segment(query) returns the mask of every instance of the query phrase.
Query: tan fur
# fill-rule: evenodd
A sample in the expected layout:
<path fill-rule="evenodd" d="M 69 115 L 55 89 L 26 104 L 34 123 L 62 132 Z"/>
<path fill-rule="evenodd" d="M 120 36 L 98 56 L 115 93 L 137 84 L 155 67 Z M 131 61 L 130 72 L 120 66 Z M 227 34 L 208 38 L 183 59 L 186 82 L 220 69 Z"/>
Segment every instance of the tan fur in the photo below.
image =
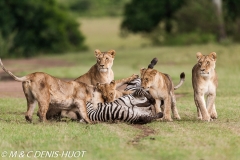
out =
<path fill-rule="evenodd" d="M 76 79 L 74 81 L 86 83 L 87 84 L 96 86 L 97 83 L 110 83 L 114 78 L 114 74 L 111 68 L 112 68 L 113 63 L 116 53 L 114 50 L 110 50 L 107 52 L 101 52 L 100 50 L 96 49 L 95 51 L 95 55 L 97 60 L 96 64 L 91 67 L 89 71 Z"/>
<path fill-rule="evenodd" d="M 124 95 L 130 94 L 134 92 L 132 91 L 118 91 L 116 88 L 116 84 L 115 80 L 112 80 L 109 84 L 107 83 L 103 84 L 97 83 L 96 88 L 94 92 L 92 100 L 94 110 L 95 109 L 97 109 L 98 105 L 98 103 L 107 102 L 111 102 L 118 98 L 123 96 Z M 50 107 L 47 113 L 47 119 L 57 119 L 54 117 L 66 117 L 73 120 L 80 119 L 80 115 L 78 115 L 76 111 L 77 109 L 76 107 L 69 110 L 61 110 L 57 108 L 54 108 Z M 127 83 L 135 79 L 136 78 L 138 78 L 138 75 L 132 75 L 131 77 L 125 79 L 117 80 L 122 82 L 120 83 Z"/>
<path fill-rule="evenodd" d="M 109 84 L 107 83 L 103 84 L 97 83 L 96 87 L 97 87 L 99 91 L 102 95 L 104 100 L 107 102 L 111 102 L 118 98 L 124 96 L 122 95 L 127 95 L 132 93 L 135 91 L 121 91 L 116 89 L 117 85 L 118 82 L 118 84 L 121 83 L 128 83 L 136 78 L 138 78 L 138 75 L 133 75 L 130 77 L 125 79 L 117 80 L 118 81 L 112 80 Z"/>
<path fill-rule="evenodd" d="M 0 64 L 4 71 L 13 77 L 17 81 L 22 82 L 23 89 L 27 102 L 27 111 L 25 115 L 26 120 L 32 122 L 32 116 L 36 103 L 38 103 L 39 107 L 38 113 L 41 121 L 46 121 L 46 114 L 49 108 L 53 108 L 54 112 L 58 110 L 69 110 L 74 107 L 78 109 L 79 114 L 86 122 L 91 123 L 90 119 L 88 117 L 86 109 L 86 101 L 92 101 L 94 91 L 95 87 L 88 85 L 84 83 L 73 81 L 63 81 L 45 73 L 39 72 L 33 73 L 20 78 L 14 75 L 9 71 L 5 69 L 0 59 Z"/>
<path fill-rule="evenodd" d="M 114 50 L 110 50 L 107 52 L 102 52 L 96 48 L 95 53 L 95 54 L 97 61 L 95 65 L 91 67 L 89 71 L 76 79 L 74 81 L 81 83 L 85 83 L 89 85 L 93 85 L 95 86 L 100 83 L 106 84 L 103 86 L 109 86 L 109 84 L 114 78 L 114 74 L 111 68 L 112 68 L 114 58 L 116 54 Z M 101 90 L 98 89 L 98 90 L 94 92 L 94 99 L 92 102 L 95 109 L 97 108 L 97 103 L 103 102 L 106 101 L 110 102 L 111 100 L 106 96 L 110 96 L 111 95 L 103 96 L 102 95 Z M 137 75 L 134 75 L 126 79 L 116 80 L 115 86 L 118 87 L 133 80 L 133 79 L 137 78 Z M 49 119 L 53 117 L 60 112 L 58 109 L 54 108 L 51 107 L 47 113 L 47 118 Z M 120 93 L 114 89 L 107 92 L 117 92 L 117 96 Z M 63 110 L 61 114 L 64 114 L 70 111 Z M 112 98 L 115 99 L 115 96 Z M 106 98 L 107 99 L 102 99 L 102 98 Z M 109 87 L 105 87 L 106 89 Z"/>
<path fill-rule="evenodd" d="M 167 121 L 172 121 L 171 114 L 171 109 L 172 111 L 175 119 L 180 119 L 176 105 L 176 99 L 174 93 L 174 85 L 169 75 L 156 71 L 158 70 L 148 68 L 148 69 L 143 68 L 143 69 L 140 70 L 141 76 L 141 85 L 144 89 L 149 90 L 150 93 L 156 101 L 155 107 L 156 113 L 162 112 L 161 111 L 161 109 L 163 110 L 164 114 L 164 115 L 163 119 Z M 161 106 L 161 100 L 165 101 L 163 107 Z M 178 87 L 180 87 L 179 84 Z"/>
<path fill-rule="evenodd" d="M 198 118 L 198 119 L 206 121 L 210 121 L 212 117 L 212 119 L 216 119 L 217 117 L 217 113 L 215 105 L 216 91 L 218 84 L 217 73 L 216 75 L 215 66 L 217 57 L 215 52 L 213 52 L 208 55 L 203 55 L 199 52 L 196 54 L 198 62 L 193 68 L 192 71 L 192 84 L 194 91 L 194 100 L 197 108 Z M 207 95 L 207 101 L 205 104 L 205 101 L 204 96 Z"/>

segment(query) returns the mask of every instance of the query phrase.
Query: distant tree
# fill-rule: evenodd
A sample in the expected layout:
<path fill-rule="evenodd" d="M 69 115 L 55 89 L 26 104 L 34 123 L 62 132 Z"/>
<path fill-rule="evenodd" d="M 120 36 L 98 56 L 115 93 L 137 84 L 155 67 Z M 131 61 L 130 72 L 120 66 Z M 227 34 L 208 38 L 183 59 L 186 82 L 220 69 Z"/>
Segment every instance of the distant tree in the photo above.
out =
<path fill-rule="evenodd" d="M 70 50 L 82 49 L 86 47 L 83 45 L 84 40 L 84 36 L 80 33 L 79 28 L 79 24 L 73 19 L 69 16 L 68 12 L 65 8 L 61 7 L 53 0 L 0 0 L 0 32 L 2 37 L 1 40 L 8 39 L 14 33 L 13 43 L 9 50 L 9 54 L 3 56 L 14 57 L 24 56 L 26 57 L 33 56 L 41 52 L 47 53 L 52 52 L 58 53 Z"/>
<path fill-rule="evenodd" d="M 220 41 L 220 42 L 224 40 L 226 38 L 225 27 L 224 22 L 224 18 L 222 10 L 222 0 L 212 0 L 214 5 L 215 5 L 217 18 L 218 20 L 218 28 L 219 32 L 218 41 Z"/>
<path fill-rule="evenodd" d="M 240 42 L 240 35 L 239 37 L 240 31 L 240 1 L 238 0 L 223 0 L 223 6 L 225 13 L 226 11 L 224 19 L 225 21 L 226 33 L 227 31 L 228 36 L 231 36 L 232 40 L 239 42 Z"/>
<path fill-rule="evenodd" d="M 184 4 L 184 0 L 140 0 L 142 1 L 136 0 L 132 0 L 130 3 L 126 4 L 124 12 L 124 18 L 121 24 L 121 29 L 124 30 L 134 33 L 146 33 L 150 32 L 156 28 L 158 26 L 159 22 L 164 22 L 165 24 L 165 28 L 166 32 L 170 33 L 172 29 L 172 25 L 171 21 L 173 18 L 174 13 Z"/>
<path fill-rule="evenodd" d="M 235 20 L 240 17 L 240 1 L 238 0 L 224 0 L 223 2 L 226 8 L 227 12 L 227 16 L 228 16 L 233 20 Z"/>

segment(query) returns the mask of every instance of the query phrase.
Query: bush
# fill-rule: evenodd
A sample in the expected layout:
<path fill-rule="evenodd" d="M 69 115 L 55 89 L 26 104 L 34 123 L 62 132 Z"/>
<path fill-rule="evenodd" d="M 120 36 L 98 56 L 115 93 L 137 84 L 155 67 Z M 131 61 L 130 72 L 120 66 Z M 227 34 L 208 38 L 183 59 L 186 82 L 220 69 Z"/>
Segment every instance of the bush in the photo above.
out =
<path fill-rule="evenodd" d="M 42 52 L 47 53 L 58 53 L 63 52 L 69 50 L 78 50 L 87 48 L 83 45 L 84 40 L 84 36 L 80 33 L 79 28 L 79 24 L 73 19 L 69 16 L 68 12 L 65 8 L 61 7 L 53 0 L 36 1 L 34 0 L 0 0 L 0 15 L 5 15 L 0 17 L 0 29 L 2 32 L 2 39 L 6 39 L 14 32 L 16 32 L 13 42 L 13 45 L 9 48 L 10 52 L 4 56 L 11 57 L 19 57 L 21 56 L 28 57 L 36 55 Z"/>

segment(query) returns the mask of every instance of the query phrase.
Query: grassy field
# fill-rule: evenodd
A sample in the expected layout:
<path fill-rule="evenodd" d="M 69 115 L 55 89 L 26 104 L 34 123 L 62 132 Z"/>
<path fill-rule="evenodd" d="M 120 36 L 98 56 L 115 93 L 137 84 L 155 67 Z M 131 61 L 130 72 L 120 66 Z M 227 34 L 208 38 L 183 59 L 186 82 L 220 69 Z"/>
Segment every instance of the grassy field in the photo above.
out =
<path fill-rule="evenodd" d="M 122 39 L 118 37 L 119 33 L 118 26 L 120 22 L 119 19 L 81 19 L 83 33 L 87 36 L 87 45 L 90 46 L 90 50 L 82 53 L 70 53 L 60 56 L 40 57 L 47 59 L 58 59 L 73 63 L 70 67 L 44 68 L 37 69 L 58 77 L 65 78 L 75 78 L 84 73 L 95 63 L 94 50 L 97 48 L 103 51 L 111 49 L 115 49 L 117 54 L 114 62 L 113 69 L 115 73 L 115 79 L 123 78 L 129 76 L 134 73 L 139 74 L 140 68 L 147 67 L 152 58 L 157 57 L 159 61 L 155 68 L 160 71 L 171 75 L 175 84 L 179 82 L 179 74 L 184 71 L 186 75 L 186 79 L 184 85 L 175 92 L 182 96 L 177 99 L 177 105 L 181 119 L 180 121 L 168 122 L 163 122 L 157 121 L 143 126 L 144 129 L 131 125 L 123 123 L 101 123 L 93 125 L 89 125 L 73 122 L 56 122 L 40 123 L 35 113 L 33 124 L 25 123 L 24 114 L 26 110 L 26 103 L 25 99 L 19 98 L 1 98 L 0 101 L 0 136 L 0 150 L 2 154 L 5 150 L 8 157 L 11 151 L 24 151 L 25 159 L 35 159 L 34 156 L 40 159 L 76 159 L 67 157 L 60 154 L 63 152 L 72 151 L 86 151 L 82 159 L 94 160 L 99 159 L 105 160 L 109 159 L 120 160 L 136 159 L 141 160 L 176 160 L 238 160 L 240 157 L 240 98 L 239 85 L 240 75 L 240 57 L 239 55 L 240 45 L 234 45 L 222 46 L 214 44 L 185 46 L 177 47 L 151 47 L 148 41 L 138 36 L 131 36 L 126 39 Z M 199 51 L 206 55 L 214 50 L 217 54 L 217 64 L 216 68 L 219 79 L 219 86 L 217 93 L 216 105 L 218 114 L 218 119 L 211 122 L 202 122 L 197 120 L 196 108 L 193 99 L 193 91 L 191 85 L 191 70 L 196 61 L 195 53 Z M 43 154 L 41 158 L 37 151 L 60 151 L 58 157 L 47 158 Z M 33 70 L 20 73 L 17 75 L 23 75 Z M 30 151 L 32 151 L 29 158 L 25 155 Z M 146 130 L 150 130 L 152 134 L 145 134 Z M 4 159 L 13 159 L 13 158 L 1 158 Z"/>

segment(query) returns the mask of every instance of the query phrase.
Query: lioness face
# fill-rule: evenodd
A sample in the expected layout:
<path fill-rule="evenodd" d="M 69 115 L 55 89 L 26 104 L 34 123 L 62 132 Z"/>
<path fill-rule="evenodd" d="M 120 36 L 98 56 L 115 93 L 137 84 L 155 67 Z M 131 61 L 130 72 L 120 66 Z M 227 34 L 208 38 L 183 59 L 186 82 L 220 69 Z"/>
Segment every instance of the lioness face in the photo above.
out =
<path fill-rule="evenodd" d="M 95 50 L 95 55 L 97 59 L 97 63 L 98 69 L 100 72 L 107 72 L 112 67 L 115 54 L 116 54 L 114 50 L 111 50 L 107 52 L 102 52 L 99 50 Z"/>
<path fill-rule="evenodd" d="M 202 55 L 199 51 L 196 55 L 198 60 L 199 70 L 199 74 L 203 77 L 209 77 L 212 70 L 213 71 L 215 69 L 216 57 L 217 59 L 216 54 L 217 53 L 213 52 L 208 55 Z"/>
<path fill-rule="evenodd" d="M 140 70 L 141 76 L 141 87 L 147 90 L 149 90 L 152 85 L 153 85 L 156 73 L 157 73 L 157 71 L 153 69 L 148 69 L 150 68 L 146 69 L 144 68 Z"/>
<path fill-rule="evenodd" d="M 97 83 L 97 89 L 101 92 L 102 96 L 102 98 L 105 100 L 103 101 L 110 102 L 111 102 L 115 100 L 116 94 L 116 84 L 114 80 L 113 80 L 109 83 L 111 84 L 103 84 Z"/>

